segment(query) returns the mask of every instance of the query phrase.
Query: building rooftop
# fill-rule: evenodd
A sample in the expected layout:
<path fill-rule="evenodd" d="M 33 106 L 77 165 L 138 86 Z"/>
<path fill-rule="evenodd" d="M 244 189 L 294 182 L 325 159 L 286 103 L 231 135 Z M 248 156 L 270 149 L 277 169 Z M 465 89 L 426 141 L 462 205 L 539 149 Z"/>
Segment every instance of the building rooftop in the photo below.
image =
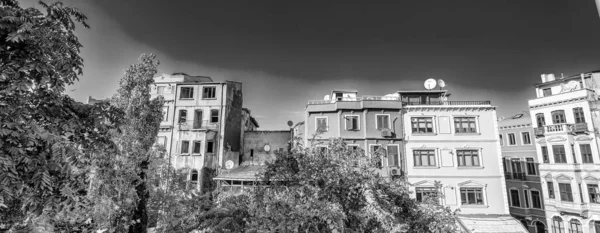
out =
<path fill-rule="evenodd" d="M 476 214 L 474 215 L 461 215 L 457 216 L 459 224 L 462 228 L 468 232 L 476 233 L 477 232 L 498 233 L 502 232 L 503 233 L 528 233 L 528 230 L 517 220 L 513 217 L 509 215 L 492 215 Z"/>
<path fill-rule="evenodd" d="M 154 78 L 154 79 L 158 81 L 162 81 L 164 79 L 168 79 L 164 81 L 171 82 L 175 82 L 196 83 L 204 83 L 209 82 L 207 83 L 214 82 L 211 77 L 203 76 L 195 76 L 189 75 L 185 73 L 178 72 L 170 75 L 168 74 L 164 74 L 164 73 Z"/>
<path fill-rule="evenodd" d="M 560 83 L 570 80 L 575 79 L 580 79 L 582 74 L 587 75 L 585 74 L 600 73 L 600 70 L 596 70 L 594 71 L 586 72 L 568 76 L 560 77 L 550 81 L 540 82 L 542 83 L 537 83 L 532 86 L 537 87 L 548 85 Z"/>
<path fill-rule="evenodd" d="M 357 90 L 353 90 L 347 89 L 346 90 L 342 89 L 336 89 L 332 90 L 332 93 L 358 93 L 358 91 Z"/>
<path fill-rule="evenodd" d="M 264 170 L 264 167 L 259 165 L 247 165 L 245 166 L 239 166 L 234 168 L 230 170 L 222 170 L 221 174 L 220 174 L 212 179 L 217 180 L 249 180 L 253 181 L 257 179 L 256 175 L 260 173 L 260 172 Z"/>

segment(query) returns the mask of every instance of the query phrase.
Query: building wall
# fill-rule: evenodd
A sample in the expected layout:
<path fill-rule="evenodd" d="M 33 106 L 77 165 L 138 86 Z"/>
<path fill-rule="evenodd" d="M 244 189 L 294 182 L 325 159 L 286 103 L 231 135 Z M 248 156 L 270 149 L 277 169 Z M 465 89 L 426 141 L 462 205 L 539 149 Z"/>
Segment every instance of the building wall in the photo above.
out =
<path fill-rule="evenodd" d="M 434 106 L 430 107 L 408 108 L 404 117 L 406 145 L 407 180 L 416 187 L 433 187 L 434 181 L 440 181 L 443 186 L 443 192 L 445 196 L 442 203 L 453 209 L 460 208 L 462 214 L 508 214 L 507 198 L 505 191 L 505 183 L 502 168 L 500 150 L 496 125 L 496 115 L 495 108 L 490 106 L 476 107 L 439 107 Z M 461 204 L 460 188 L 468 188 L 470 187 L 483 189 L 483 205 L 465 205 Z M 479 167 L 458 167 L 457 150 L 471 149 L 479 152 Z M 476 118 L 477 133 L 455 133 L 454 117 L 471 116 Z M 411 117 L 433 117 L 433 133 L 412 133 Z M 428 149 L 434 150 L 435 158 L 435 166 L 415 166 L 414 151 Z"/>
<path fill-rule="evenodd" d="M 288 130 L 283 130 L 281 131 L 249 131 L 245 132 L 243 151 L 241 164 L 253 164 L 257 165 L 264 164 L 264 162 L 274 159 L 277 153 L 284 152 L 289 152 L 292 133 Z M 270 149 L 269 151 L 265 151 L 265 145 L 269 145 Z"/>
<path fill-rule="evenodd" d="M 242 84 L 234 82 L 227 81 L 227 85 L 226 106 L 223 110 L 224 114 L 223 115 L 224 128 L 223 135 L 224 139 L 223 141 L 224 151 L 234 151 L 239 152 L 242 144 L 240 134 L 241 136 L 242 126 L 241 124 L 242 120 L 242 107 L 243 103 L 242 88 Z M 221 160 L 220 166 L 224 167 L 225 165 L 223 160 Z"/>

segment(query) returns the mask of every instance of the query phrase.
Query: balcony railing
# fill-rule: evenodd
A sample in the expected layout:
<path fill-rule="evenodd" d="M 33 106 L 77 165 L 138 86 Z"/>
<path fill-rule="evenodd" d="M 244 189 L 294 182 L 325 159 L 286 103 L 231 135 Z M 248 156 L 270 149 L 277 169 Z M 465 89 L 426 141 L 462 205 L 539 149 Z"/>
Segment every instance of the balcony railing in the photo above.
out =
<path fill-rule="evenodd" d="M 176 124 L 179 130 L 200 130 L 213 129 L 217 129 L 220 127 L 219 126 L 218 122 L 212 122 L 208 120 L 196 121 L 190 120 L 188 120 L 184 122 L 177 122 Z"/>
<path fill-rule="evenodd" d="M 350 102 L 371 101 L 400 101 L 400 98 L 395 96 L 365 96 L 361 97 L 342 97 L 338 98 L 334 97 L 333 99 L 329 100 L 309 100 L 308 104 L 311 105 L 330 104 L 338 102 Z"/>
<path fill-rule="evenodd" d="M 573 132 L 574 131 L 576 133 L 584 133 L 588 131 L 588 126 L 586 122 L 581 122 L 583 123 L 578 123 L 574 124 Z"/>
<path fill-rule="evenodd" d="M 427 101 L 429 102 L 419 101 L 414 102 L 412 101 L 408 101 L 410 102 L 405 102 L 405 104 L 410 106 L 415 105 L 491 105 L 491 101 Z"/>
<path fill-rule="evenodd" d="M 563 123 L 562 124 L 546 125 L 545 128 L 546 133 L 572 133 L 574 128 L 573 126 L 574 126 L 573 124 Z"/>
<path fill-rule="evenodd" d="M 536 136 L 544 136 L 545 132 L 545 128 L 543 127 L 536 127 L 538 128 L 534 128 L 535 137 Z"/>
<path fill-rule="evenodd" d="M 522 172 L 505 172 L 505 178 L 508 180 L 526 180 L 526 174 Z"/>

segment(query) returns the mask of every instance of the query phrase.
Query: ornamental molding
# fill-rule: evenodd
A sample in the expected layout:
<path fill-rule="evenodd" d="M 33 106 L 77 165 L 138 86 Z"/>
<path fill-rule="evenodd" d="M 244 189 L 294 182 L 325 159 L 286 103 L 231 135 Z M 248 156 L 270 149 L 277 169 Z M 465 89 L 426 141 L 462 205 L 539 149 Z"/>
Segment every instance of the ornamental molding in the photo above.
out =
<path fill-rule="evenodd" d="M 585 180 L 587 182 L 598 182 L 599 179 L 597 177 L 590 175 L 588 175 L 584 177 L 583 180 Z"/>
<path fill-rule="evenodd" d="M 574 140 L 577 141 L 590 141 L 594 140 L 590 137 L 585 136 L 582 136 L 578 137 Z"/>
<path fill-rule="evenodd" d="M 552 106 L 567 104 L 584 101 L 587 101 L 587 96 L 583 97 L 581 97 L 563 100 L 542 104 L 530 106 L 530 109 L 535 109 Z"/>
<path fill-rule="evenodd" d="M 409 112 L 445 112 L 466 111 L 492 111 L 496 110 L 496 106 L 405 106 L 406 111 Z"/>
<path fill-rule="evenodd" d="M 544 138 L 541 139 L 536 142 L 539 144 L 546 144 L 546 139 Z"/>
<path fill-rule="evenodd" d="M 412 185 L 415 186 L 420 186 L 435 187 L 435 182 L 433 181 L 427 180 L 423 180 L 418 182 L 417 182 Z"/>
<path fill-rule="evenodd" d="M 554 179 L 556 179 L 558 181 L 568 181 L 570 182 L 573 178 L 564 174 L 559 174 L 559 175 L 554 177 Z"/>
<path fill-rule="evenodd" d="M 520 124 L 516 125 L 502 126 L 498 128 L 501 130 L 511 129 L 526 128 L 531 128 L 531 124 L 530 123 L 528 124 Z"/>
<path fill-rule="evenodd" d="M 487 184 L 486 184 L 471 180 L 467 180 L 469 181 L 462 182 L 457 184 L 457 186 L 464 187 L 487 187 Z"/>
<path fill-rule="evenodd" d="M 567 139 L 561 136 L 553 136 L 555 137 L 551 137 L 547 139 L 547 142 L 563 142 L 567 140 Z"/>

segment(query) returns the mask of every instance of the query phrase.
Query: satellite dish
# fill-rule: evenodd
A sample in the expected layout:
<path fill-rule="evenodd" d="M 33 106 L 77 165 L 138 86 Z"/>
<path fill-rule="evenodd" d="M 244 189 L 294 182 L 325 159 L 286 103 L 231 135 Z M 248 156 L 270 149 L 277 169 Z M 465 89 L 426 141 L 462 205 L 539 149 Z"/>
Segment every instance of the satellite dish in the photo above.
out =
<path fill-rule="evenodd" d="M 290 119 L 287 123 L 288 126 L 291 127 L 293 126 L 293 123 Z"/>
<path fill-rule="evenodd" d="M 269 152 L 271 148 L 270 149 L 270 145 L 265 145 L 264 147 L 264 151 Z"/>
<path fill-rule="evenodd" d="M 324 98 L 324 100 L 330 100 L 330 95 L 325 95 Z"/>
<path fill-rule="evenodd" d="M 440 78 L 437 82 L 439 87 L 442 88 L 444 88 L 446 86 L 445 82 L 441 79 Z"/>
<path fill-rule="evenodd" d="M 430 90 L 436 87 L 436 83 L 437 83 L 435 79 L 427 79 L 424 84 L 425 88 L 429 90 Z"/>
<path fill-rule="evenodd" d="M 229 170 L 233 168 L 234 164 L 232 160 L 228 160 L 227 162 L 226 160 L 225 167 L 228 171 Z"/>

